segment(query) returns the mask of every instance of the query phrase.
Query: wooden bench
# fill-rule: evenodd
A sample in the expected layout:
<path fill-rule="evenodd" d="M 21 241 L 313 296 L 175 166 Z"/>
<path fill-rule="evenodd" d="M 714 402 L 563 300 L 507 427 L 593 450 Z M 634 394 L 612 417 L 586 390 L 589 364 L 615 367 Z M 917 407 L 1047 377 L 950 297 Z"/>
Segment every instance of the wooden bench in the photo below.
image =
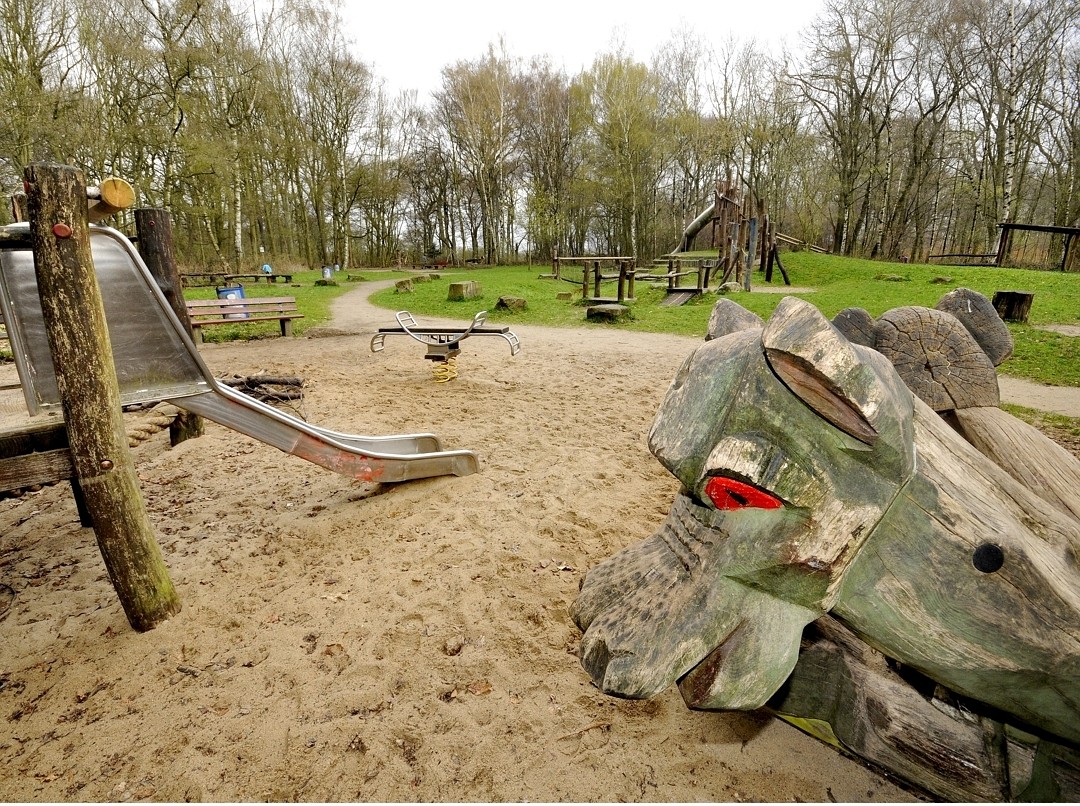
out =
<path fill-rule="evenodd" d="M 208 326 L 241 324 L 265 321 L 279 321 L 282 336 L 292 336 L 292 320 L 302 318 L 304 314 L 298 313 L 295 297 L 256 297 L 239 299 L 202 299 L 186 301 L 186 307 L 191 322 L 195 343 L 202 343 L 202 328 Z"/>

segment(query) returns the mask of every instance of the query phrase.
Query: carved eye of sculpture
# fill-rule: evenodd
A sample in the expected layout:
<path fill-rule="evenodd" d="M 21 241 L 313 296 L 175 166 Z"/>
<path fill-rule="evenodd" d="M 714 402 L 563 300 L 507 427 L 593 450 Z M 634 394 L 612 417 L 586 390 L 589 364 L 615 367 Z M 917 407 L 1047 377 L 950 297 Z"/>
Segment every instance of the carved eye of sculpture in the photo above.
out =
<path fill-rule="evenodd" d="M 774 496 L 748 484 L 730 478 L 719 476 L 712 476 L 705 485 L 705 492 L 717 509 L 726 511 L 750 508 L 771 509 L 776 509 L 783 506 L 782 501 Z"/>

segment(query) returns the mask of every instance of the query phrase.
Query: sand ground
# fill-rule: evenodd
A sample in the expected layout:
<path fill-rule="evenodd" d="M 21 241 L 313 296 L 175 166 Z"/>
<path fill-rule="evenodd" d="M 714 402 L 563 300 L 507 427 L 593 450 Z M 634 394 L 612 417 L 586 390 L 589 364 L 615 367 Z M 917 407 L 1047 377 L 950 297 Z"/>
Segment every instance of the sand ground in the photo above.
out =
<path fill-rule="evenodd" d="M 350 481 L 214 424 L 199 438 L 170 449 L 162 431 L 132 449 L 143 493 L 184 610 L 144 635 L 129 629 L 89 529 L 80 528 L 69 488 L 61 484 L 0 502 L 0 591 L 9 605 L 0 617 L 0 796 L 7 801 L 119 800 L 616 801 L 904 801 L 917 796 L 778 720 L 761 715 L 690 712 L 673 689 L 647 703 L 612 699 L 592 686 L 574 654 L 580 637 L 567 612 L 586 569 L 648 535 L 663 521 L 677 485 L 646 450 L 645 435 L 668 383 L 697 340 L 613 330 L 516 328 L 523 349 L 515 358 L 501 339 L 474 338 L 465 343 L 456 382 L 435 385 L 420 345 L 402 338 L 375 355 L 367 349 L 371 334 L 393 316 L 366 304 L 367 284 L 337 301 L 334 324 L 311 337 L 205 346 L 201 354 L 214 373 L 298 375 L 307 381 L 301 412 L 309 421 L 340 431 L 375 434 L 434 431 L 448 446 L 475 449 L 483 466 L 479 474 L 380 486 Z"/>

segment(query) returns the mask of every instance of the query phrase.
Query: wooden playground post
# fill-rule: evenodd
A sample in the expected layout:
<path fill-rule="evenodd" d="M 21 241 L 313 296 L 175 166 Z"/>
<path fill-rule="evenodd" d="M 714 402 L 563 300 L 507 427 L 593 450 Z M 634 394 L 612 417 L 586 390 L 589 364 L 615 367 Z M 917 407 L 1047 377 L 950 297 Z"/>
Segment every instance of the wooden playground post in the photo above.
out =
<path fill-rule="evenodd" d="M 25 192 L 19 191 L 11 195 L 11 208 L 12 218 L 15 223 L 27 222 L 27 197 Z"/>
<path fill-rule="evenodd" d="M 617 298 L 618 303 L 623 303 L 625 299 L 625 286 L 627 278 L 627 261 L 621 260 L 618 265 L 619 267 L 619 272 Z"/>
<path fill-rule="evenodd" d="M 600 297 L 602 277 L 601 264 L 599 260 L 593 261 L 594 283 L 594 297 Z"/>
<path fill-rule="evenodd" d="M 747 250 L 743 272 L 742 282 L 745 290 L 749 291 L 751 287 L 751 277 L 757 246 L 758 236 L 757 232 L 758 228 L 758 219 L 756 215 L 749 219 L 748 225 L 747 242 Z"/>
<path fill-rule="evenodd" d="M 765 201 L 759 198 L 757 210 L 760 234 L 758 249 L 756 255 L 758 262 L 758 271 L 764 271 L 767 258 L 767 254 L 769 219 L 765 210 Z"/>
<path fill-rule="evenodd" d="M 624 262 L 627 268 L 627 282 L 628 290 L 627 295 L 631 300 L 635 299 L 635 289 L 636 265 L 633 260 Z"/>
<path fill-rule="evenodd" d="M 29 219 L 39 294 L 74 465 L 105 564 L 131 627 L 144 632 L 180 611 L 181 603 L 164 564 L 140 491 L 123 424 L 120 397 L 102 300 L 93 266 L 89 238 L 86 183 L 81 173 L 70 166 L 32 164 L 26 168 Z"/>
<path fill-rule="evenodd" d="M 697 272 L 697 294 L 700 295 L 704 293 L 706 282 L 705 278 L 707 270 L 705 265 L 705 261 L 699 259 L 697 262 L 698 271 Z"/>
<path fill-rule="evenodd" d="M 141 208 L 134 211 L 138 249 L 143 260 L 171 308 L 188 333 L 192 334 L 190 319 L 182 292 L 179 272 L 174 258 L 171 216 L 165 209 Z M 175 446 L 186 439 L 203 436 L 205 428 L 203 417 L 182 409 L 170 426 L 170 445 Z"/>
<path fill-rule="evenodd" d="M 728 259 L 729 263 L 725 271 L 724 282 L 733 281 L 738 282 L 741 278 L 739 273 L 741 268 L 740 264 L 741 246 L 740 234 L 742 219 L 740 208 L 732 202 L 731 209 L 731 235 L 729 240 L 730 246 Z"/>
<path fill-rule="evenodd" d="M 584 300 L 589 298 L 589 264 L 587 260 L 582 260 L 582 299 Z"/>

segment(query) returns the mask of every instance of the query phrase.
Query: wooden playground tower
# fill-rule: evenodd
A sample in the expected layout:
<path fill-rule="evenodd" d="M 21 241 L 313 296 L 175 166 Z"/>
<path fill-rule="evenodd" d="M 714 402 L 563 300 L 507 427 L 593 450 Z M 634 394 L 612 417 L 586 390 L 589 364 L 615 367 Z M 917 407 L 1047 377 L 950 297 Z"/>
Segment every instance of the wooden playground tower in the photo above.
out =
<path fill-rule="evenodd" d="M 674 251 L 659 258 L 649 273 L 642 273 L 632 256 L 561 256 L 556 252 L 552 258 L 552 271 L 541 278 L 561 280 L 580 285 L 582 299 L 590 304 L 633 302 L 635 281 L 661 282 L 666 284 L 669 304 L 677 305 L 705 292 L 716 278 L 720 278 L 719 285 L 734 282 L 750 291 L 752 273 L 756 270 L 763 272 L 765 282 L 772 282 L 774 266 L 778 268 L 786 285 L 792 285 L 780 258 L 778 243 L 821 249 L 780 233 L 766 211 L 764 200 L 754 200 L 730 179 L 716 183 L 712 205 L 704 210 L 686 227 L 679 245 Z M 709 246 L 718 250 L 716 259 L 687 257 L 684 253 L 691 251 L 695 238 L 709 226 Z M 616 296 L 601 295 L 601 283 L 605 281 L 617 281 Z M 582 264 L 581 278 L 564 276 L 564 267 Z M 618 271 L 603 271 L 610 266 Z M 695 279 L 683 285 L 687 277 Z"/>
<path fill-rule="evenodd" d="M 777 231 L 775 223 L 767 213 L 764 199 L 753 200 L 751 193 L 743 193 L 740 186 L 729 179 L 716 183 L 712 213 L 708 220 L 711 227 L 711 245 L 717 248 L 719 262 L 715 270 L 721 274 L 721 283 L 737 282 L 746 290 L 750 290 L 752 274 L 755 268 L 764 273 L 765 282 L 772 282 L 774 264 L 779 270 L 786 285 L 792 285 L 781 260 L 778 249 L 778 242 L 802 245 L 801 241 L 787 237 Z M 687 251 L 698 231 L 691 231 L 702 215 L 686 229 L 679 251 Z"/>

